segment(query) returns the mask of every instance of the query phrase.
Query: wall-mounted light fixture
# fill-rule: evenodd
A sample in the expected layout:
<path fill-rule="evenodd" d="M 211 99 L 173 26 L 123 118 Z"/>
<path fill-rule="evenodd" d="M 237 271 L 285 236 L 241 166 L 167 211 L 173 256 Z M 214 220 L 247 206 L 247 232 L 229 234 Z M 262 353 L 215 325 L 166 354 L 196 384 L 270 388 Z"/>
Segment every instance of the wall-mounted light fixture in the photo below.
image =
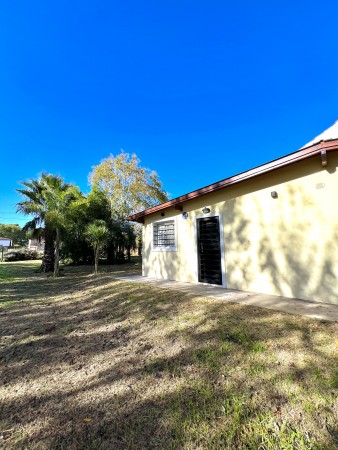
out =
<path fill-rule="evenodd" d="M 206 214 L 210 213 L 210 208 L 205 207 L 202 209 L 202 213 L 204 214 Z"/>
<path fill-rule="evenodd" d="M 278 198 L 278 194 L 277 191 L 273 191 L 271 192 L 271 196 L 273 199 L 277 199 Z"/>
<path fill-rule="evenodd" d="M 182 217 L 184 219 L 188 219 L 189 215 L 188 216 L 188 212 L 183 212 Z"/>
<path fill-rule="evenodd" d="M 165 215 L 165 213 L 162 212 L 161 215 L 163 218 Z"/>

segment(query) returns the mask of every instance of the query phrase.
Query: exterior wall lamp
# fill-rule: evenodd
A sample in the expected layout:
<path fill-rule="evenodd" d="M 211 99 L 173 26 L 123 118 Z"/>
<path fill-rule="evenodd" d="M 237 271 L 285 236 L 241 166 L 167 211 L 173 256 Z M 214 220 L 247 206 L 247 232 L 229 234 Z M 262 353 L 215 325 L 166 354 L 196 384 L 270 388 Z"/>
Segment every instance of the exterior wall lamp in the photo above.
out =
<path fill-rule="evenodd" d="M 277 199 L 278 198 L 278 194 L 277 191 L 273 191 L 271 192 L 271 196 L 273 199 Z"/>
<path fill-rule="evenodd" d="M 202 209 L 202 213 L 204 214 L 206 214 L 210 213 L 210 208 L 205 207 Z"/>

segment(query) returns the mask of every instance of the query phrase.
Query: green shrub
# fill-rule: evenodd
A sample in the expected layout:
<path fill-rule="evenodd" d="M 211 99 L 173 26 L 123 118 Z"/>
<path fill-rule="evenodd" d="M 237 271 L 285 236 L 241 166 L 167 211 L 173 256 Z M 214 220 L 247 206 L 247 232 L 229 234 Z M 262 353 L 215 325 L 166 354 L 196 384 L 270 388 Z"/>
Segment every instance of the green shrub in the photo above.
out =
<path fill-rule="evenodd" d="M 4 261 L 11 262 L 17 261 L 34 260 L 41 259 L 41 255 L 36 251 L 35 250 L 23 249 L 25 250 L 16 251 L 12 251 L 6 252 L 8 253 L 4 255 Z"/>

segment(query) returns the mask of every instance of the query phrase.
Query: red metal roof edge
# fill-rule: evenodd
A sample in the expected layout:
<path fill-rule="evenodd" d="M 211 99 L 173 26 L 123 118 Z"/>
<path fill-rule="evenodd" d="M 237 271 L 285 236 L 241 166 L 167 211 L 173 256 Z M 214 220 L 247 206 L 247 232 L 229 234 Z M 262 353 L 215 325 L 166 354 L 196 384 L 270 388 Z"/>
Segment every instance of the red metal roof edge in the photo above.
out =
<path fill-rule="evenodd" d="M 172 206 L 179 205 L 182 203 L 221 189 L 255 177 L 294 163 L 318 154 L 322 151 L 331 151 L 338 150 L 338 139 L 328 141 L 323 141 L 292 153 L 241 173 L 206 186 L 163 203 L 134 214 L 129 216 L 126 220 L 131 221 L 136 221 L 145 216 L 154 213 Z"/>

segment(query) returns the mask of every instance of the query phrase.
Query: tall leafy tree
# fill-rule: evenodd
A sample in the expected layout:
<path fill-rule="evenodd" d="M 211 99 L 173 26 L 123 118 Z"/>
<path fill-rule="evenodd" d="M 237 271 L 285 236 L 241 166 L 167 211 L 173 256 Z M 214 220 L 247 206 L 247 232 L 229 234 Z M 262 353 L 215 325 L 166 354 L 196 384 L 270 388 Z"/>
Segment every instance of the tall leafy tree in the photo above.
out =
<path fill-rule="evenodd" d="M 127 223 L 125 218 L 130 215 L 143 209 L 151 207 L 168 200 L 168 195 L 163 189 L 157 173 L 147 168 L 140 166 L 140 161 L 135 154 L 131 155 L 122 151 L 119 155 L 115 156 L 111 154 L 108 158 L 102 160 L 100 164 L 94 167 L 89 177 L 90 182 L 94 190 L 102 192 L 109 202 L 110 206 L 112 222 L 111 223 L 111 237 L 107 247 L 108 259 L 111 263 L 122 262 L 125 249 L 129 260 L 131 249 L 136 247 L 136 240 L 140 234 L 139 225 Z"/>
<path fill-rule="evenodd" d="M 111 154 L 108 158 L 102 160 L 100 164 L 94 167 L 89 177 L 91 184 L 105 193 L 110 202 L 113 218 L 122 221 L 131 214 L 141 210 L 164 202 L 168 199 L 168 195 L 162 188 L 162 184 L 158 177 L 157 173 L 146 168 L 140 166 L 140 161 L 135 154 L 131 155 L 122 151 L 119 155 L 115 156 Z"/>
<path fill-rule="evenodd" d="M 99 256 L 100 252 L 108 240 L 109 232 L 105 222 L 102 220 L 95 220 L 87 225 L 85 233 L 85 236 L 87 240 L 92 247 L 94 251 L 94 273 L 97 274 L 98 270 Z"/>

